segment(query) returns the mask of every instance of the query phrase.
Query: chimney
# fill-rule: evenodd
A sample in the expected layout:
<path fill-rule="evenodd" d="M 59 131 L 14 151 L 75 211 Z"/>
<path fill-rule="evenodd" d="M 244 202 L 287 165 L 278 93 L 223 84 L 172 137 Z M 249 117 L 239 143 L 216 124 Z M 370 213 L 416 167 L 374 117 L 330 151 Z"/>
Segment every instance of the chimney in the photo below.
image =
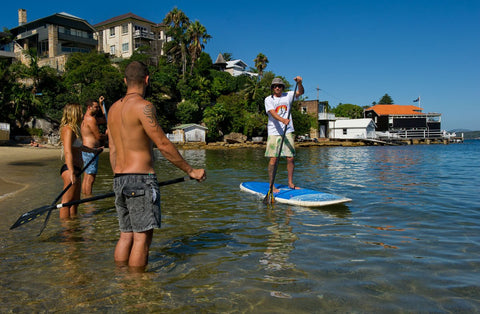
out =
<path fill-rule="evenodd" d="M 18 20 L 19 26 L 23 25 L 27 23 L 27 11 L 24 9 L 18 9 Z"/>

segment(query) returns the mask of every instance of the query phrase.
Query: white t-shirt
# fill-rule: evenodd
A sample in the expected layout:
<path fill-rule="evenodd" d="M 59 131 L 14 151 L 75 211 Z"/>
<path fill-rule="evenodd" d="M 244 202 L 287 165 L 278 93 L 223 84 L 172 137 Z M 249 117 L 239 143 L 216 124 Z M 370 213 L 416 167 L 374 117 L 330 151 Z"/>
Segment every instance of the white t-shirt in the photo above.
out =
<path fill-rule="evenodd" d="M 268 135 L 284 135 L 285 126 L 283 123 L 273 118 L 269 111 L 273 109 L 277 114 L 283 118 L 287 119 L 291 109 L 291 105 L 293 101 L 294 94 L 293 90 L 288 92 L 284 92 L 281 97 L 277 97 L 272 95 L 265 98 L 265 109 L 268 115 L 268 122 L 267 127 L 268 131 Z M 290 121 L 286 131 L 286 133 L 290 133 L 294 132 L 293 122 L 290 114 Z"/>

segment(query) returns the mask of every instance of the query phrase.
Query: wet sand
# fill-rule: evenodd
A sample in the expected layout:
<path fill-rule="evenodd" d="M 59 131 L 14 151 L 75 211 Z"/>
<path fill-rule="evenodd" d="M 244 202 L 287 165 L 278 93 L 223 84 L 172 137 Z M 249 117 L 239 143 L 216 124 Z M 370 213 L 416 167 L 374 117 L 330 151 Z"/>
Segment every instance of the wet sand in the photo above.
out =
<path fill-rule="evenodd" d="M 5 198 L 15 195 L 15 194 L 28 188 L 31 177 L 35 176 L 35 173 L 31 173 L 31 167 L 27 167 L 43 160 L 60 160 L 61 154 L 61 149 L 58 147 L 42 147 L 20 146 L 0 146 L 0 201 Z M 12 167 L 14 165 L 17 167 Z"/>

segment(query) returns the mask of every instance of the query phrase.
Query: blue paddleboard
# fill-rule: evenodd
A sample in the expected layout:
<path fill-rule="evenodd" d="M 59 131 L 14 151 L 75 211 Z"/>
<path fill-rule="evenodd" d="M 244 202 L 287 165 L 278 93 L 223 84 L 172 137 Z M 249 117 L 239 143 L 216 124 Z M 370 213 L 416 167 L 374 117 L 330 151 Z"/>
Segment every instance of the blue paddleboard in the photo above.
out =
<path fill-rule="evenodd" d="M 275 187 L 280 190 L 278 193 L 274 193 L 274 198 L 276 202 L 307 207 L 317 207 L 350 202 L 351 199 L 336 195 L 305 188 L 297 189 L 290 189 L 287 185 L 275 184 Z M 268 182 L 259 182 L 252 181 L 248 182 L 244 182 L 240 184 L 240 190 L 257 195 L 264 198 L 269 191 L 270 185 Z"/>

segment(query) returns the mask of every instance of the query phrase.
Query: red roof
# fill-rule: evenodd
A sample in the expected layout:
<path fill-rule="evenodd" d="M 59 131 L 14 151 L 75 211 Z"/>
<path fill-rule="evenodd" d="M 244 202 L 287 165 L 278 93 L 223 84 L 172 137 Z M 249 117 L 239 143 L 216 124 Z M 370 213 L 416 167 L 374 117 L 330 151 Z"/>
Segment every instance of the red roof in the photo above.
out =
<path fill-rule="evenodd" d="M 366 109 L 364 110 L 367 111 L 373 110 L 378 115 L 412 115 L 425 114 L 422 112 L 422 108 L 416 106 L 410 105 L 405 105 L 385 104 L 379 104 Z"/>

